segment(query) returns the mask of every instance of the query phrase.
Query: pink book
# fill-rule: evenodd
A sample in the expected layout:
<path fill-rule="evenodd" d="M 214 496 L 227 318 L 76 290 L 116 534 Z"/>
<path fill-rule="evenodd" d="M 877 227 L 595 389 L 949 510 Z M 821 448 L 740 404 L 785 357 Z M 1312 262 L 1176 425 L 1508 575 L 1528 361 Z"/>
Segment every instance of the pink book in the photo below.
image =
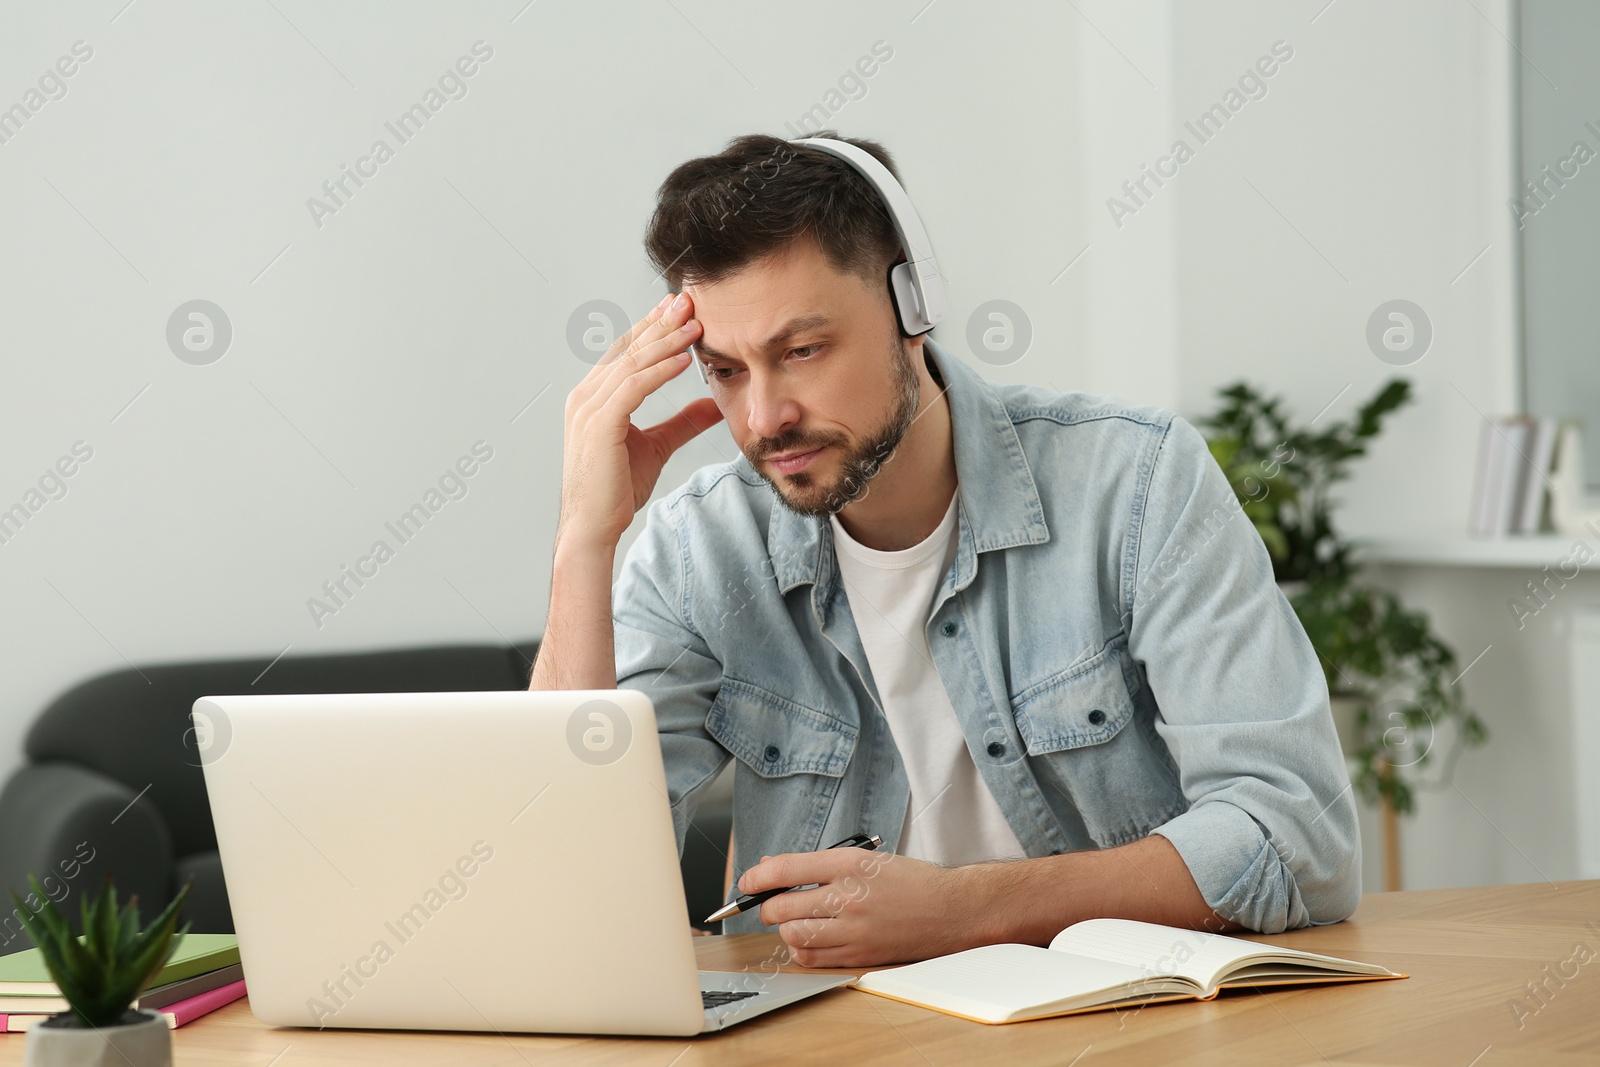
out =
<path fill-rule="evenodd" d="M 243 979 L 174 1003 L 158 1011 L 166 1020 L 169 1027 L 175 1029 L 239 999 L 246 995 L 246 983 Z"/>
<path fill-rule="evenodd" d="M 175 1029 L 246 996 L 246 984 L 244 980 L 239 980 L 213 990 L 207 991 L 169 1005 L 158 1011 L 171 1029 Z M 51 1016 L 47 1014 L 13 1014 L 0 1014 L 0 1032 L 24 1032 Z"/>

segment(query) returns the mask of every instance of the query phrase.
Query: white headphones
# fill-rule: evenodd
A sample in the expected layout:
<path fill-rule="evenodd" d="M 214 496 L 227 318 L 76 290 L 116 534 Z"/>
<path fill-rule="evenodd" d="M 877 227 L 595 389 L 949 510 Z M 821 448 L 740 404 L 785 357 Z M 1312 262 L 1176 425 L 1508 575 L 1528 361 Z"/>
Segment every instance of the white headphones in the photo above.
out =
<path fill-rule="evenodd" d="M 890 267 L 888 281 L 901 332 L 906 337 L 919 336 L 928 332 L 944 318 L 946 310 L 944 285 L 926 232 L 907 194 L 888 168 L 868 152 L 852 144 L 829 138 L 804 138 L 788 142 L 822 151 L 847 162 L 874 187 L 884 202 L 908 258 Z M 694 358 L 702 379 L 709 382 L 703 361 Z"/>
<path fill-rule="evenodd" d="M 806 138 L 789 142 L 820 150 L 846 161 L 875 188 L 885 203 L 907 256 L 906 261 L 893 265 L 888 276 L 903 335 L 910 337 L 927 333 L 944 317 L 946 309 L 944 286 L 925 230 L 907 194 L 888 169 L 868 152 L 852 144 L 828 138 Z"/>

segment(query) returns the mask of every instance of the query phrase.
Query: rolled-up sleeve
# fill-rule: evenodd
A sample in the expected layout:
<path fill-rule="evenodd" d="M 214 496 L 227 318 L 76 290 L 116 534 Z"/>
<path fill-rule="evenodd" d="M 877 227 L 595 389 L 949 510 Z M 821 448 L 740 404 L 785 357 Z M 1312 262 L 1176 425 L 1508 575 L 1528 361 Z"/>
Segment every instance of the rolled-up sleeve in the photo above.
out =
<path fill-rule="evenodd" d="M 1222 917 L 1263 933 L 1343 920 L 1359 903 L 1361 875 L 1357 813 L 1317 654 L 1274 577 L 1266 549 L 1198 432 L 1182 418 L 1173 418 L 1154 460 L 1138 533 L 1129 625 L 1129 649 L 1142 667 L 1160 711 L 1156 725 L 1177 766 L 1189 809 L 1153 831 L 1167 838 L 1182 856 L 1207 903 Z"/>
<path fill-rule="evenodd" d="M 721 684 L 722 668 L 704 640 L 688 623 L 685 591 L 686 549 L 672 516 L 676 493 L 653 503 L 647 510 L 645 527 L 628 551 L 613 591 L 613 616 L 618 687 L 640 691 L 651 697 L 655 713 L 680 854 L 696 797 L 730 757 L 705 730 L 707 712 Z"/>

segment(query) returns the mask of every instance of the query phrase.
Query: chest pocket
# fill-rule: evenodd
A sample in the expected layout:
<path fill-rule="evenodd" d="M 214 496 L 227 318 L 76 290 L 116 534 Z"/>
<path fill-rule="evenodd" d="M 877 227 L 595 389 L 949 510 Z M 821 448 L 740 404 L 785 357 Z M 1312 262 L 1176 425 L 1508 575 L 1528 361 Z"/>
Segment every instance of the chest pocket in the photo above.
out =
<path fill-rule="evenodd" d="M 816 774 L 834 778 L 843 776 L 854 749 L 859 728 L 834 717 L 788 700 L 752 684 L 733 678 L 725 678 L 707 716 L 706 731 L 758 776 L 771 779 L 800 774 Z"/>
<path fill-rule="evenodd" d="M 1051 803 L 1069 802 L 1097 846 L 1110 847 L 1140 838 L 1188 808 L 1174 763 L 1149 718 L 1137 716 L 1121 669 L 1126 647 L 1120 639 L 1084 662 L 1036 684 L 1012 700 L 1017 727 L 1041 784 L 1045 785 Z"/>
<path fill-rule="evenodd" d="M 1133 716 L 1133 707 L 1121 671 L 1122 645 L 1109 645 L 1087 661 L 1035 685 L 1012 699 L 1017 725 L 1030 757 L 1103 743 L 1115 737 Z"/>

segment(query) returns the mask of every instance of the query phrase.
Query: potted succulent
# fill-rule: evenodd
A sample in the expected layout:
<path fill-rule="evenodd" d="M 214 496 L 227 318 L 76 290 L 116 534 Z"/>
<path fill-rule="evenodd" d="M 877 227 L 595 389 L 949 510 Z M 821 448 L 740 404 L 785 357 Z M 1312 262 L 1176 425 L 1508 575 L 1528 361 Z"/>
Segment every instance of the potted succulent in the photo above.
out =
<path fill-rule="evenodd" d="M 43 903 L 34 911 L 13 891 L 14 908 L 43 957 L 48 972 L 72 1009 L 55 1015 L 27 1032 L 25 1067 L 171 1067 L 171 1034 L 164 1017 L 154 1012 L 136 1010 L 131 1006 L 168 961 L 188 927 L 175 926 L 190 889 L 187 883 L 149 926 L 141 929 L 136 895 L 118 910 L 115 891 L 109 875 L 101 893 L 91 901 L 86 895 L 81 906 L 83 935 L 77 937 L 35 878 L 29 876 L 34 900 Z"/>
<path fill-rule="evenodd" d="M 1406 609 L 1394 594 L 1362 582 L 1352 544 L 1336 532 L 1331 487 L 1349 476 L 1349 467 L 1381 429 L 1385 418 L 1412 399 L 1408 381 L 1393 378 L 1348 420 L 1329 423 L 1322 430 L 1292 425 L 1279 398 L 1264 396 L 1243 382 L 1220 389 L 1220 410 L 1196 422 L 1207 432 L 1211 450 L 1272 557 L 1275 575 L 1320 657 L 1346 753 L 1353 765 L 1353 785 L 1383 816 L 1387 886 L 1399 889 L 1398 817 L 1415 810 L 1416 790 L 1444 785 L 1462 748 L 1483 743 L 1488 734 L 1483 724 L 1462 699 L 1454 651 L 1433 634 L 1427 614 Z"/>

